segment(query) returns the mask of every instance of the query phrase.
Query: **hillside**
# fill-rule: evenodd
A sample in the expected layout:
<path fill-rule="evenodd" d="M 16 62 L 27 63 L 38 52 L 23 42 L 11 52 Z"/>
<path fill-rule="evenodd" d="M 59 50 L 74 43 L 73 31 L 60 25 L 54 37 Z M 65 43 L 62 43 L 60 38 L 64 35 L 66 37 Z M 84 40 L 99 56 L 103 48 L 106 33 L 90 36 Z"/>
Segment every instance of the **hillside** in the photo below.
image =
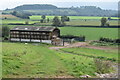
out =
<path fill-rule="evenodd" d="M 93 6 L 86 6 L 76 7 L 62 8 L 57 7 L 57 6 L 45 4 L 36 4 L 32 5 L 24 5 L 18 6 L 12 9 L 7 9 L 3 11 L 3 15 L 4 14 L 8 13 L 7 14 L 13 11 L 18 11 L 26 13 L 30 13 L 32 15 L 62 15 L 77 16 L 113 16 L 117 14 L 117 11 L 113 10 L 104 10 L 99 7 Z"/>

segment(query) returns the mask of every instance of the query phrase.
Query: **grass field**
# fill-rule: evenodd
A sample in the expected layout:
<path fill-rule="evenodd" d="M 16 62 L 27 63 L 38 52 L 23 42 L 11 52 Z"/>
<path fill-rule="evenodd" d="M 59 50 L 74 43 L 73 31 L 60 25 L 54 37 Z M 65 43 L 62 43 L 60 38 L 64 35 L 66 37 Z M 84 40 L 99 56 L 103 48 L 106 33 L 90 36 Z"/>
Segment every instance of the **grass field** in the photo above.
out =
<path fill-rule="evenodd" d="M 86 40 L 99 40 L 100 37 L 105 37 L 113 39 L 117 39 L 118 37 L 119 28 L 95 28 L 89 27 L 91 28 L 87 27 L 59 27 L 60 31 L 61 31 L 60 34 L 63 35 L 71 35 L 80 36 L 84 35 L 86 38 Z M 20 26 L 20 25 L 7 25 L 10 29 L 16 26 Z M 32 26 L 34 25 L 23 25 L 25 26 Z M 22 24 L 21 27 L 22 26 L 23 26 Z M 37 26 L 39 26 L 38 24 Z"/>
<path fill-rule="evenodd" d="M 18 43 L 13 43 L 3 42 L 3 53 L 2 51 L 3 57 L 3 78 L 16 78 L 31 77 L 53 77 L 64 76 L 68 77 L 72 76 L 75 77 L 79 77 L 79 76 L 87 74 L 93 77 L 95 77 L 96 68 L 94 63 L 94 59 L 92 58 L 70 54 L 67 54 L 63 52 L 60 52 L 48 49 L 49 46 L 50 48 L 50 45 L 41 44 L 37 44 L 37 45 L 34 43 L 30 44 Z M 70 49 L 72 48 L 68 49 L 64 49 L 68 51 L 73 51 L 79 54 L 79 53 L 81 54 L 82 53 L 89 56 L 95 54 L 94 56 L 100 56 L 98 55 L 105 57 L 108 55 L 106 54 L 112 54 L 108 56 L 108 57 L 116 59 L 117 53 L 105 52 L 101 50 L 97 50 L 82 48 L 79 49 L 77 48 Z"/>
<path fill-rule="evenodd" d="M 32 44 L 14 43 L 3 43 L 3 75 L 4 79 L 6 77 L 54 77 L 58 75 L 61 76 L 74 76 L 79 77 L 79 76 L 84 74 L 88 74 L 94 77 L 95 67 L 93 63 L 93 59 L 91 58 L 87 58 L 86 60 L 86 57 L 73 55 L 71 54 L 66 54 L 59 52 L 54 51 L 47 48 L 49 46 L 41 44 L 36 46 L 37 45 Z M 74 67 L 78 67 L 80 70 L 79 72 L 75 72 Z M 74 61 L 78 61 L 78 66 L 73 66 Z M 80 67 L 81 63 L 85 63 L 82 66 L 81 65 Z M 74 60 L 73 57 L 77 58 Z"/>
<path fill-rule="evenodd" d="M 116 28 L 92 28 L 78 27 L 62 27 L 60 28 L 61 32 L 61 35 L 74 35 L 78 36 L 83 35 L 86 37 L 86 40 L 99 40 L 100 37 L 105 37 L 115 39 L 119 38 L 118 37 L 118 30 L 120 29 Z"/>
<path fill-rule="evenodd" d="M 11 19 L 20 19 L 18 17 L 11 15 L 2 15 L 2 19 L 6 19 L 4 18 Z"/>
<path fill-rule="evenodd" d="M 70 17 L 71 20 L 82 19 L 101 19 L 103 17 L 99 17 L 89 16 L 67 16 Z M 29 19 L 34 20 L 40 20 L 41 19 L 41 15 L 34 15 L 29 17 L 31 18 Z M 53 19 L 55 17 L 53 16 L 46 16 L 46 18 Z M 119 19 L 116 17 L 111 17 L 111 19 Z M 60 18 L 62 16 L 57 16 Z M 107 18 L 107 17 L 106 16 L 106 18 Z"/>
<path fill-rule="evenodd" d="M 97 57 L 101 58 L 102 57 L 108 59 L 112 59 L 110 60 L 115 59 L 117 62 L 118 60 L 118 51 L 116 50 L 99 50 L 86 48 L 63 48 L 65 49 L 60 49 L 67 52 L 71 52 L 75 54 L 80 54 L 86 56 L 96 57 L 97 59 Z"/>
<path fill-rule="evenodd" d="M 2 53 L 3 63 L 0 62 L 0 65 L 3 64 L 3 68 L 2 70 L 3 74 L 3 78 L 16 78 L 31 77 L 35 77 L 39 78 L 40 77 L 44 78 L 55 77 L 63 77 L 61 76 L 70 77 L 79 77 L 82 75 L 89 75 L 93 77 L 95 77 L 95 72 L 97 72 L 96 66 L 94 62 L 94 58 L 103 57 L 107 58 L 112 59 L 118 60 L 118 56 L 117 51 L 113 50 L 99 50 L 84 48 L 76 48 L 60 49 L 63 51 L 57 51 L 48 49 L 53 45 L 42 44 L 40 43 L 29 43 L 27 44 L 21 43 L 3 42 L 2 51 Z M 96 26 L 100 25 L 100 20 L 98 20 L 102 17 L 90 17 L 82 16 L 84 17 L 78 16 L 70 16 L 71 20 L 70 22 L 66 22 L 67 25 L 71 25 L 69 26 L 61 27 L 57 27 L 59 28 L 61 32 L 60 34 L 63 35 L 74 35 L 79 36 L 84 35 L 86 38 L 86 40 L 99 40 L 100 37 L 105 37 L 114 39 L 118 38 L 118 28 L 103 28 L 83 27 L 74 27 L 72 26 L 83 25 L 92 25 Z M 9 18 L 7 19 L 2 20 L 3 24 L 3 26 L 5 25 L 9 27 L 10 29 L 16 26 L 41 26 L 50 25 L 53 23 L 41 23 L 37 25 L 6 25 L 9 23 L 25 23 L 25 21 L 29 21 L 30 24 L 40 22 L 37 20 L 40 20 L 41 16 L 30 16 L 31 19 L 30 20 L 24 19 L 20 19 L 12 16 L 6 15 Z M 114 21 L 110 21 L 110 25 L 118 25 L 117 22 L 118 21 L 112 20 Z M 82 54 L 78 56 L 79 55 L 69 54 L 65 53 L 65 51 L 77 54 Z M 46 16 L 49 17 L 51 19 L 54 17 L 52 16 Z M 83 19 L 87 19 L 86 21 Z M 91 56 L 93 57 L 88 57 Z M 0 56 L 1 58 L 1 54 Z"/>
<path fill-rule="evenodd" d="M 70 21 L 69 22 L 65 22 L 67 26 L 68 25 L 74 26 L 87 25 L 85 26 L 89 25 L 96 26 L 100 26 L 101 24 L 100 20 L 101 18 L 102 17 L 97 17 L 83 16 L 68 16 L 70 17 Z M 2 16 L 3 18 L 4 20 L 2 20 L 2 24 L 17 23 L 23 23 L 24 25 L 25 21 L 29 21 L 29 24 L 38 23 L 40 24 L 37 25 L 51 25 L 52 23 L 52 18 L 53 20 L 54 16 L 46 16 L 46 18 L 50 18 L 50 22 L 48 23 L 40 23 L 40 22 L 41 16 L 36 15 L 30 16 L 30 20 L 26 19 L 21 19 L 11 15 L 4 15 Z M 110 26 L 114 26 L 118 25 L 118 21 L 116 20 L 111 20 L 109 21 L 110 25 Z M 117 19 L 117 17 L 112 17 L 112 19 Z M 6 17 L 8 18 L 6 19 L 4 19 Z M 60 16 L 59 17 L 60 19 Z"/>
<path fill-rule="evenodd" d="M 31 24 L 38 22 L 39 21 L 34 21 L 22 19 L 16 19 L 18 20 L 14 19 L 12 20 L 2 20 L 2 24 L 6 24 L 13 23 L 21 23 L 25 24 L 26 21 L 30 22 L 28 23 Z"/>

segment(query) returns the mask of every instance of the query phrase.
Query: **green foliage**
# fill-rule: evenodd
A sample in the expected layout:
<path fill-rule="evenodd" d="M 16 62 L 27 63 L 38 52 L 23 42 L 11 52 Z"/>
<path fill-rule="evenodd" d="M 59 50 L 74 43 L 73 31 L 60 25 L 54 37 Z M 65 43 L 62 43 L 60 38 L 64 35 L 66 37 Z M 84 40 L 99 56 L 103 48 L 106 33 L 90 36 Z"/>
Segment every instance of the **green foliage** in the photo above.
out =
<path fill-rule="evenodd" d="M 61 26 L 61 22 L 59 18 L 56 16 L 53 18 L 53 24 L 51 25 L 58 27 L 56 26 Z"/>
<path fill-rule="evenodd" d="M 5 37 L 9 37 L 10 28 L 6 26 L 2 26 L 2 37 L 7 38 Z"/>
<path fill-rule="evenodd" d="M 29 23 L 29 21 L 25 21 L 25 24 L 28 25 Z"/>
<path fill-rule="evenodd" d="M 69 21 L 70 21 L 70 18 L 66 16 L 61 16 L 61 20 L 62 22 Z"/>
<path fill-rule="evenodd" d="M 111 72 L 112 68 L 112 66 L 110 62 L 109 61 L 105 61 L 98 59 L 94 59 L 94 61 L 96 68 L 97 71 L 96 72 L 100 74 L 109 73 Z"/>
<path fill-rule="evenodd" d="M 17 17 L 25 19 L 29 19 L 29 15 L 30 16 L 32 15 L 20 12 L 14 11 L 12 12 L 11 13 L 11 14 Z"/>
<path fill-rule="evenodd" d="M 12 9 L 6 10 L 3 12 L 4 14 L 9 12 L 13 10 L 22 11 L 24 12 L 39 15 L 37 14 L 42 15 L 72 15 L 79 16 L 77 15 L 88 16 L 112 16 L 118 13 L 116 12 L 118 11 L 112 10 L 104 10 L 98 7 L 94 6 L 85 6 L 70 8 L 59 8 L 53 5 L 47 5 L 49 4 L 44 5 L 46 4 L 42 4 L 40 5 L 37 4 L 33 5 L 26 5 L 18 6 Z"/>
<path fill-rule="evenodd" d="M 113 43 L 117 43 L 120 44 L 120 39 L 116 39 L 104 38 L 102 37 L 98 40 L 100 41 Z"/>
<path fill-rule="evenodd" d="M 48 17 L 47 20 L 48 23 L 50 21 Z"/>
<path fill-rule="evenodd" d="M 101 26 L 105 26 L 107 22 L 107 19 L 103 17 L 102 19 L 101 17 Z"/>
<path fill-rule="evenodd" d="M 46 17 L 47 16 L 43 15 L 40 17 L 44 20 Z"/>

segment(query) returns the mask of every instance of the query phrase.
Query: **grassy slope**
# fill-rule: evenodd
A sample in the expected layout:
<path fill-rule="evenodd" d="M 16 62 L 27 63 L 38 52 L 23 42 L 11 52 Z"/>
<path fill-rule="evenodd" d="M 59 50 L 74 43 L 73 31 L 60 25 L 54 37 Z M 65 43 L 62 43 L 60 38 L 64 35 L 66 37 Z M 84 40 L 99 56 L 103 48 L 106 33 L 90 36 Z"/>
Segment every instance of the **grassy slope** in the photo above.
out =
<path fill-rule="evenodd" d="M 72 35 L 78 35 L 76 36 L 85 35 L 86 36 L 86 40 L 97 40 L 101 37 L 115 38 L 118 38 L 118 28 L 91 28 L 77 27 L 72 28 L 74 27 L 62 27 L 60 28 L 61 30 L 61 35 L 69 35 L 67 34 Z"/>
<path fill-rule="evenodd" d="M 105 57 L 106 58 L 118 60 L 118 51 L 112 50 L 99 50 L 86 48 L 63 48 L 65 49 L 61 49 L 61 50 L 74 53 L 79 54 L 87 55 L 88 56 L 101 57 Z"/>
<path fill-rule="evenodd" d="M 0 41 L 0 80 L 2 77 L 2 43 Z"/>
<path fill-rule="evenodd" d="M 3 77 L 37 77 L 54 77 L 58 75 L 61 76 L 66 76 L 70 75 L 78 77 L 81 75 L 88 74 L 94 76 L 95 68 L 92 58 L 87 58 L 82 56 L 78 56 L 70 54 L 60 53 L 62 52 L 57 52 L 53 50 L 49 50 L 46 45 L 40 44 L 42 45 L 36 45 L 19 43 L 3 43 Z M 78 65 L 75 65 L 76 64 Z"/>

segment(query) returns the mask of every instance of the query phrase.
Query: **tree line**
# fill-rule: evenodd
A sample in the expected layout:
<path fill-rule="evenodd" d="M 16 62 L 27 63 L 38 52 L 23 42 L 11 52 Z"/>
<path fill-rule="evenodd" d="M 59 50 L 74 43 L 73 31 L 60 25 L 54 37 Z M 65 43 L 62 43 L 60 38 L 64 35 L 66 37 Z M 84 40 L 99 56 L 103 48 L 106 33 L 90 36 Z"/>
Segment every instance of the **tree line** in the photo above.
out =
<path fill-rule="evenodd" d="M 66 21 L 70 21 L 70 18 L 67 16 L 61 16 L 60 18 L 57 16 L 55 16 L 52 21 L 52 26 L 57 26 L 55 27 L 59 26 L 57 27 L 61 26 L 65 26 L 66 24 L 65 23 Z M 48 17 L 47 20 L 45 15 L 42 15 L 41 18 L 40 22 L 43 23 L 50 22 L 50 19 Z"/>

